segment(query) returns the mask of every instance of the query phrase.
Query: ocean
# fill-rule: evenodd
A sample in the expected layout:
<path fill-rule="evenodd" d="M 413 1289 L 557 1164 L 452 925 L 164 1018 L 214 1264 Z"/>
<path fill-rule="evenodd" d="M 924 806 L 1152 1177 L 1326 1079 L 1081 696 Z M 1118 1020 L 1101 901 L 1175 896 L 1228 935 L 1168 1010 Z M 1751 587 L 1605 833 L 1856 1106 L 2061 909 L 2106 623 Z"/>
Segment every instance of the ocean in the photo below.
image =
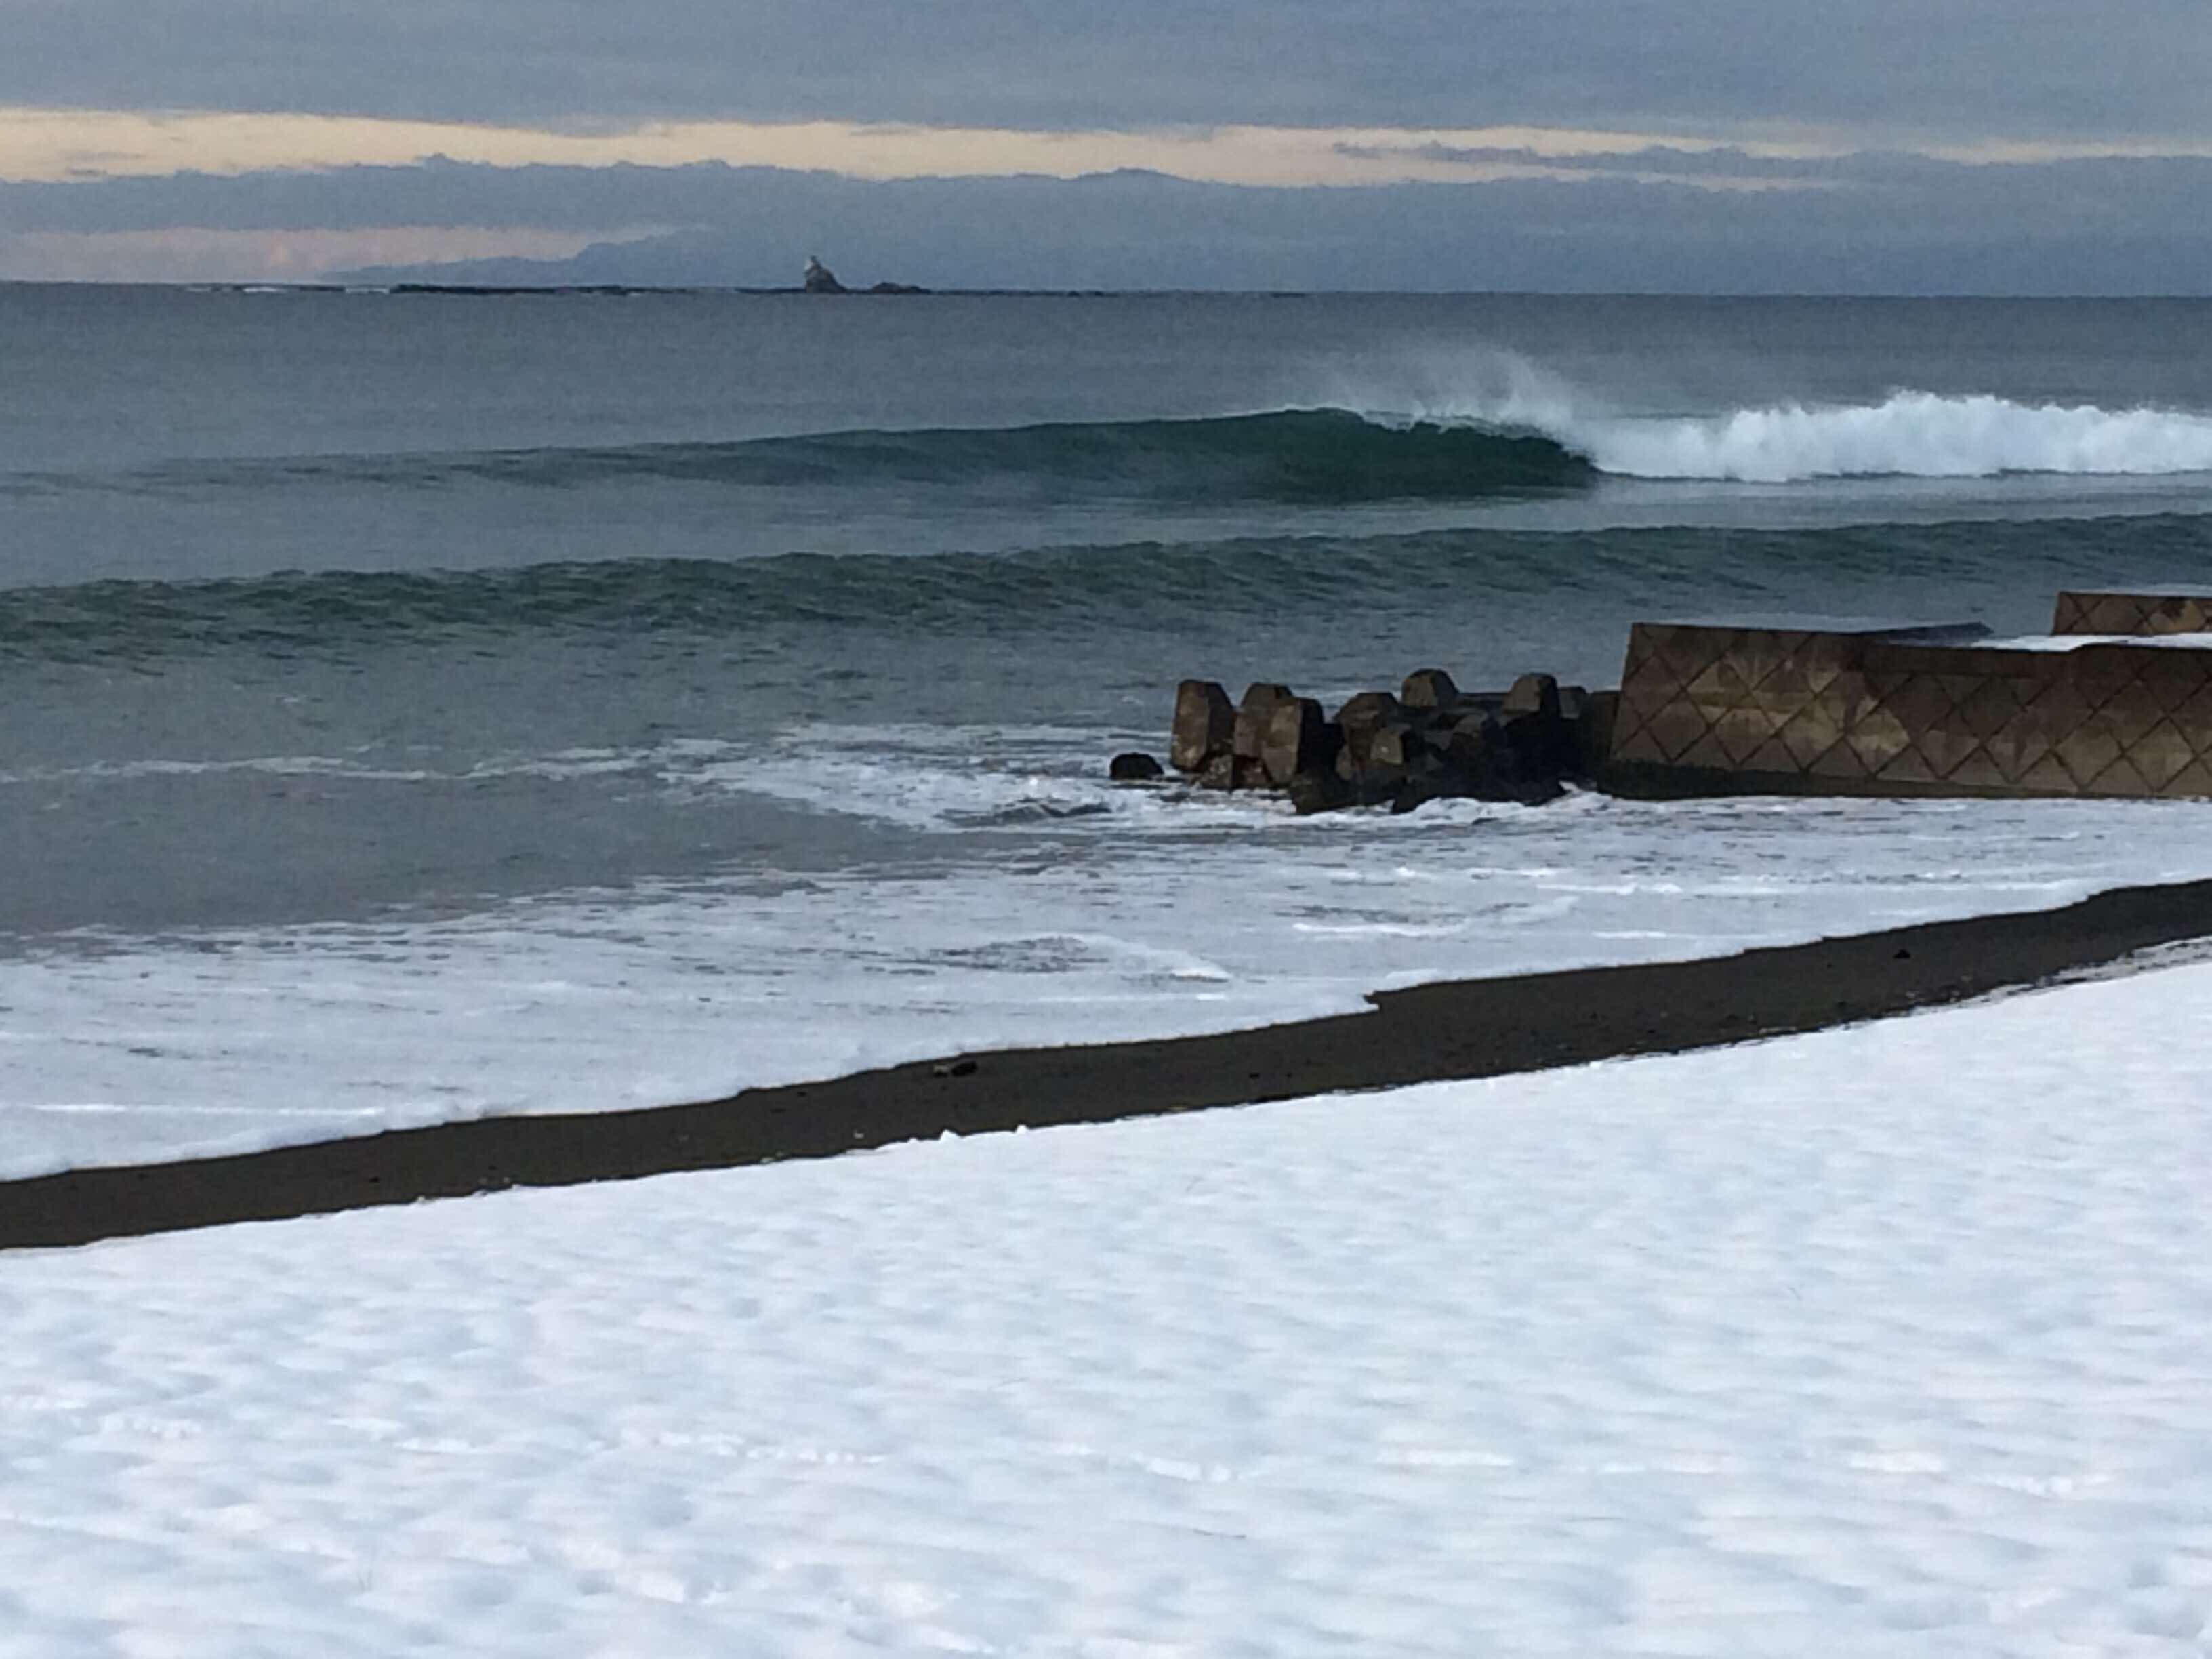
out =
<path fill-rule="evenodd" d="M 1778 616 L 2044 627 L 2058 586 L 2212 584 L 2212 302 L 1246 295 L 823 297 L 706 293 L 491 295 L 0 285 L 0 1174 L 221 1150 L 497 1111 L 585 1110 L 676 1100 L 966 1048 L 1208 1030 L 1356 1007 L 1364 991 L 1437 977 L 1686 955 L 1978 910 L 2058 903 L 2112 883 L 2212 874 L 2212 833 L 2187 803 L 1566 802 L 1297 821 L 1276 804 L 1108 785 L 1110 754 L 1164 744 L 1176 681 L 1279 679 L 1329 700 L 1437 665 L 1479 686 L 1531 669 L 1612 684 L 1632 620 Z"/>

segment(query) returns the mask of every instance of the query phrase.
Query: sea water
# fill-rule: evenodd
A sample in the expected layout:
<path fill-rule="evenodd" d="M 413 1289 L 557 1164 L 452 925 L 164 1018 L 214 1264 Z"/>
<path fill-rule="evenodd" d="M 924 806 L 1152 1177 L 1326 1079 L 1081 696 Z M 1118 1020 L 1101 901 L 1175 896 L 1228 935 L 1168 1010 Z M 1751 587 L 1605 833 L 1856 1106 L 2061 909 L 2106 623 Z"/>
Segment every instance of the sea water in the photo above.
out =
<path fill-rule="evenodd" d="M 848 297 L 713 294 L 487 295 L 0 286 L 0 1173 L 229 1147 L 477 1114 L 647 1104 L 974 1046 L 1170 1033 L 1357 1007 L 1365 990 L 1441 976 L 1679 956 L 1936 915 L 2060 902 L 2111 883 L 2212 873 L 2212 835 L 2186 804 L 1602 801 L 1296 821 L 1275 804 L 1107 785 L 1113 751 L 1160 747 L 1177 678 L 1282 679 L 1330 700 L 1435 664 L 1477 685 L 1533 668 L 1611 684 L 1632 620 L 1753 614 L 2044 626 L 2058 586 L 2212 583 L 2212 303 L 1334 296 Z"/>

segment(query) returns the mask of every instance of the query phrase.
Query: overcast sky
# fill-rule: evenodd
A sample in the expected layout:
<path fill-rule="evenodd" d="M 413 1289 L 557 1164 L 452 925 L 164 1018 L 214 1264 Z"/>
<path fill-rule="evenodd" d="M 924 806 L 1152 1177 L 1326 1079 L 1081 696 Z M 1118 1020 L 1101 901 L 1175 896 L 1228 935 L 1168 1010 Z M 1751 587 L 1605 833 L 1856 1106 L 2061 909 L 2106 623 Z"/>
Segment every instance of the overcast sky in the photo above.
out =
<path fill-rule="evenodd" d="M 2212 291 L 2212 0 L 1329 0 L 1075 5 L 1059 0 L 0 0 L 0 276 L 240 280 L 455 259 L 566 260 L 611 280 L 787 281 L 806 252 L 937 284 L 1325 286 Z M 1085 175 L 1143 169 L 1104 196 Z"/>

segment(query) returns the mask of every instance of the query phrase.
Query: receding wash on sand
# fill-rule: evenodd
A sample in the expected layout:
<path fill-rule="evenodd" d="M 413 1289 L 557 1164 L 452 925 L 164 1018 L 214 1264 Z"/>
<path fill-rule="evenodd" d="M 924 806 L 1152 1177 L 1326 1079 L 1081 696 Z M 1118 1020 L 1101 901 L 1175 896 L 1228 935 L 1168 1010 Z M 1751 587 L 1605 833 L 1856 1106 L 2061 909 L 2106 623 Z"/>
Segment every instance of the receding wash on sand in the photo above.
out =
<path fill-rule="evenodd" d="M 742 1093 L 722 1101 L 639 1111 L 491 1119 L 214 1158 L 92 1170 L 0 1183 L 0 1249 L 35 1248 L 496 1192 L 847 1154 L 914 1140 L 1124 1119 L 1548 1069 L 1642 1054 L 1680 1053 L 1890 1017 L 2126 966 L 2142 953 L 2212 936 L 2212 882 L 2112 890 L 2066 908 L 1934 924 L 1685 962 L 1426 985 L 1374 995 L 1364 1012 L 1226 1034 L 1104 1046 L 1004 1050 Z"/>

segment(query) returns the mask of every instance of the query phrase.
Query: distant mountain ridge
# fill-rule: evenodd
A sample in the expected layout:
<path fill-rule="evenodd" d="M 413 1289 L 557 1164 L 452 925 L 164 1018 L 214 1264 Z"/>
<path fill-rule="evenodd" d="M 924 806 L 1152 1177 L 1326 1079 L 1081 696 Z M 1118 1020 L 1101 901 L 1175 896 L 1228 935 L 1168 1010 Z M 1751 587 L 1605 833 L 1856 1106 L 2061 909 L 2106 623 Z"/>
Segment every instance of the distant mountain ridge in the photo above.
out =
<path fill-rule="evenodd" d="M 508 257 L 374 266 L 329 273 L 327 281 L 490 286 L 791 288 L 798 285 L 805 250 L 823 249 L 845 270 L 939 289 L 2000 295 L 2172 295 L 2205 292 L 2212 240 L 2200 215 L 2177 216 L 2160 234 L 2117 240 L 2090 225 L 2069 232 L 2007 220 L 1963 221 L 1931 192 L 1898 243 L 1897 204 L 1875 192 L 1657 191 L 1624 178 L 1408 184 L 1322 190 L 1218 185 L 1129 170 L 1065 179 L 1034 175 L 867 180 L 828 173 L 711 165 L 592 174 L 598 223 L 677 226 L 596 241 L 568 258 Z M 515 198 L 499 222 L 546 228 L 573 224 L 572 169 L 504 179 Z M 454 188 L 477 177 L 471 168 L 450 167 Z"/>

